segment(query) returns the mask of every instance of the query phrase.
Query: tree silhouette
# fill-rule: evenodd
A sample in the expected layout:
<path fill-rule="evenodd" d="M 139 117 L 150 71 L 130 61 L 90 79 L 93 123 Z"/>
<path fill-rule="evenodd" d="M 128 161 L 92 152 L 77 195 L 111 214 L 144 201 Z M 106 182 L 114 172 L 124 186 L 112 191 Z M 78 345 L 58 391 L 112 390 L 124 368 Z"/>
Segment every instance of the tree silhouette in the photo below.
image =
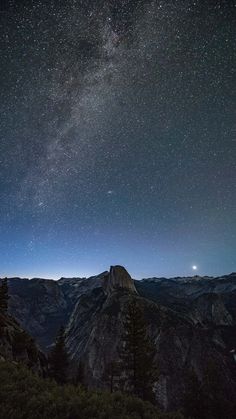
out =
<path fill-rule="evenodd" d="M 121 364 L 121 363 L 115 359 L 107 364 L 105 368 L 104 373 L 103 379 L 109 389 L 110 392 L 112 393 L 115 389 L 117 390 L 120 385 Z"/>
<path fill-rule="evenodd" d="M 154 359 L 155 351 L 155 347 L 147 333 L 147 325 L 145 319 L 143 310 L 140 304 L 136 299 L 131 299 L 128 305 L 123 325 L 124 326 L 123 345 L 122 349 L 120 353 L 125 374 L 126 388 L 134 394 L 145 400 L 153 401 L 154 397 L 153 390 L 153 385 L 157 378 L 157 370 L 156 363 Z"/>
<path fill-rule="evenodd" d="M 80 359 L 78 364 L 77 367 L 76 375 L 74 381 L 75 385 L 79 385 L 85 388 L 88 386 L 86 386 L 85 373 L 85 365 L 83 360 L 81 359 Z"/>
<path fill-rule="evenodd" d="M 7 278 L 4 278 L 0 286 L 0 313 L 5 314 L 7 313 L 8 307 L 8 299 L 10 298 L 8 294 L 8 287 Z"/>
<path fill-rule="evenodd" d="M 49 363 L 50 373 L 51 377 L 55 379 L 59 384 L 64 384 L 67 380 L 67 376 L 68 362 L 69 360 L 65 344 L 65 331 L 63 327 L 61 327 L 56 338 L 55 344 L 49 356 Z"/>

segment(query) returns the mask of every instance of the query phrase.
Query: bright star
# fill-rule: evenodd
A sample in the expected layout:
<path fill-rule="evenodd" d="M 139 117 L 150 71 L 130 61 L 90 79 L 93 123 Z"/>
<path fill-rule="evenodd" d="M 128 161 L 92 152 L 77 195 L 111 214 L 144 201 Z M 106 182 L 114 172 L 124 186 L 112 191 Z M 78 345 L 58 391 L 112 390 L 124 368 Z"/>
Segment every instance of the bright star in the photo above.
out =
<path fill-rule="evenodd" d="M 196 265 L 193 265 L 192 268 L 193 270 L 197 270 L 198 269 Z"/>

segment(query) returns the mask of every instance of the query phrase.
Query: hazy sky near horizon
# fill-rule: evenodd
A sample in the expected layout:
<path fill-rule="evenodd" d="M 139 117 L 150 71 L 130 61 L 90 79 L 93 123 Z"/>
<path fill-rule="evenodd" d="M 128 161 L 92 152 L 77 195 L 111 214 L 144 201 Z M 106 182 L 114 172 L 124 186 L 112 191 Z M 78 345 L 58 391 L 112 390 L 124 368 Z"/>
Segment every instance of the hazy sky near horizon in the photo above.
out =
<path fill-rule="evenodd" d="M 57 278 L 63 276 L 89 276 L 108 269 L 110 265 L 123 264 L 133 277 L 192 275 L 218 275 L 236 270 L 236 67 L 235 28 L 236 1 L 160 0 L 86 0 L 50 1 L 17 1 L 11 0 L 0 13 L 1 80 L 0 167 L 0 276 L 40 276 Z"/>

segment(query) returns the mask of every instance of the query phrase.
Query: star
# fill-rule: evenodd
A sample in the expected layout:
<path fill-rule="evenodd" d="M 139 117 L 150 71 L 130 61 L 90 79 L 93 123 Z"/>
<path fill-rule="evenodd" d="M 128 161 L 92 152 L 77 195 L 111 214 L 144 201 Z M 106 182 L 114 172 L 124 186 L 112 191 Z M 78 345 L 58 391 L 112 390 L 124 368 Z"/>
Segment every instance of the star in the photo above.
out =
<path fill-rule="evenodd" d="M 119 260 L 139 279 L 143 276 L 170 276 L 196 274 L 205 268 L 204 274 L 218 275 L 235 270 L 235 237 L 236 233 L 235 194 L 235 110 L 233 99 L 235 58 L 234 51 L 235 31 L 233 2 L 222 1 L 219 8 L 209 0 L 203 9 L 198 0 L 186 0 L 183 7 L 175 2 L 143 0 L 80 1 L 54 2 L 49 6 L 35 8 L 33 2 L 25 2 L 4 15 L 1 62 L 4 71 L 0 72 L 2 90 L 0 136 L 0 213 L 1 255 L 5 265 L 1 269 L 11 269 L 12 259 L 20 264 L 23 270 L 34 270 L 37 264 L 50 271 L 58 269 L 58 257 L 66 271 L 68 262 L 74 257 L 74 275 L 84 276 L 81 266 L 87 271 L 87 263 L 96 275 L 98 267 L 108 265 Z M 35 237 L 30 259 L 27 244 L 31 237 Z"/>

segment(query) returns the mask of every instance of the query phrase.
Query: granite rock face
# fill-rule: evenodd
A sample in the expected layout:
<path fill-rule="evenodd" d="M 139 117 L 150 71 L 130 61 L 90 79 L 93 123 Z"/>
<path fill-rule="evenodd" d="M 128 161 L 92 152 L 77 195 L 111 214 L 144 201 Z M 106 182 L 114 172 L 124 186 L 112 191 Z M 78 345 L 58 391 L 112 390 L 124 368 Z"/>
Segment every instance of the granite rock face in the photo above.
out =
<path fill-rule="evenodd" d="M 34 371 L 41 375 L 47 375 L 47 361 L 45 355 L 39 350 L 31 336 L 23 330 L 14 318 L 8 315 L 0 314 L 0 362 L 11 361 L 17 363 L 22 363 Z"/>
<path fill-rule="evenodd" d="M 9 287 L 9 292 L 11 297 L 9 301 L 9 312 L 17 319 L 20 324 L 32 337 L 36 339 L 38 343 L 43 350 L 49 349 L 60 326 L 66 323 L 70 314 L 71 307 L 70 300 L 67 300 L 62 290 L 57 281 L 40 279 L 36 278 L 31 280 L 14 278 L 8 281 Z"/>
<path fill-rule="evenodd" d="M 116 266 L 112 266 L 111 265 L 109 274 L 105 277 L 104 284 L 104 288 L 107 294 L 109 295 L 113 292 L 120 290 L 126 290 L 132 293 L 138 294 L 135 287 L 134 282 L 129 274 L 124 267 L 117 265 Z"/>

